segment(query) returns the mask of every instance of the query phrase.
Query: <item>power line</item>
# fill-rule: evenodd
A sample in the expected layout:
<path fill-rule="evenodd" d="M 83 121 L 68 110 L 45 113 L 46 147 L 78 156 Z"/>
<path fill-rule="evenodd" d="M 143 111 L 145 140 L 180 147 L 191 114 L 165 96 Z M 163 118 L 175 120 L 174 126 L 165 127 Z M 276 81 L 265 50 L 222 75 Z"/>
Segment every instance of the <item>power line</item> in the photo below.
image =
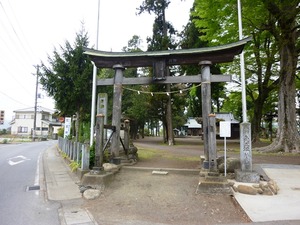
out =
<path fill-rule="evenodd" d="M 0 60 L 0 63 L 3 67 L 11 76 L 20 86 L 21 87 L 27 92 L 27 94 L 31 95 L 31 94 L 27 88 L 23 86 L 23 84 L 18 80 L 20 79 L 17 79 L 13 73 L 12 74 L 10 70 L 7 70 L 9 69 L 5 66 L 7 65 L 4 65 Z"/>
<path fill-rule="evenodd" d="M 29 51 L 29 53 L 33 56 L 31 57 L 35 57 L 36 59 L 36 57 L 33 50 L 32 49 L 31 45 L 30 45 L 26 36 L 23 31 L 22 27 L 21 27 L 17 18 L 14 12 L 13 8 L 10 3 L 10 1 L 8 1 L 8 4 L 15 20 L 18 27 L 24 40 L 25 40 L 26 46 L 28 47 Z"/>
<path fill-rule="evenodd" d="M 7 13 L 1 1 L 0 3 L 1 7 L 7 19 L 7 21 L 8 21 L 11 28 L 12 29 L 14 34 L 15 34 L 15 36 L 19 42 L 22 48 L 27 55 L 25 56 L 27 56 L 26 59 L 28 59 L 28 55 L 33 54 L 29 51 L 28 53 L 28 51 L 25 47 L 25 46 L 22 41 L 14 26 L 11 21 L 10 18 Z M 31 55 L 30 57 L 32 57 Z"/>
<path fill-rule="evenodd" d="M 32 107 L 30 106 L 25 104 L 9 96 L 1 91 L 0 92 L 0 93 L 10 99 L 15 102 L 23 105 L 27 107 Z"/>
<path fill-rule="evenodd" d="M 0 1 L 0 12 L 2 8 L 4 18 L 0 20 L 0 21 L 4 30 L 0 38 L 4 44 L 2 51 L 1 57 L 0 64 L 2 68 L 6 71 L 26 93 L 31 96 L 30 91 L 26 88 L 31 86 L 25 87 L 21 81 L 25 81 L 17 78 L 16 75 L 15 69 L 13 73 L 11 70 L 18 66 L 18 67 L 22 68 L 22 74 L 27 75 L 25 74 L 31 75 L 32 72 L 28 73 L 32 64 L 32 60 L 30 63 L 30 59 L 32 59 L 32 51 L 28 50 L 30 47 L 27 41 L 27 47 L 22 42 L 27 40 L 20 26 L 11 6 L 9 0 L 8 2 L 9 6 L 11 10 L 7 11 L 4 4 Z M 9 15 L 9 14 L 14 16 L 14 22 L 19 26 L 15 27 L 13 23 Z M 9 62 L 13 62 L 13 65 L 8 68 L 7 66 Z M 21 33 L 24 37 L 22 39 L 18 32 L 21 31 Z M 17 52 L 18 48 L 21 50 Z M 15 102 L 19 101 L 13 99 Z M 10 43 L 7 43 L 9 39 Z M 3 82 L 2 85 L 6 85 Z M 9 46 L 12 44 L 14 46 Z"/>

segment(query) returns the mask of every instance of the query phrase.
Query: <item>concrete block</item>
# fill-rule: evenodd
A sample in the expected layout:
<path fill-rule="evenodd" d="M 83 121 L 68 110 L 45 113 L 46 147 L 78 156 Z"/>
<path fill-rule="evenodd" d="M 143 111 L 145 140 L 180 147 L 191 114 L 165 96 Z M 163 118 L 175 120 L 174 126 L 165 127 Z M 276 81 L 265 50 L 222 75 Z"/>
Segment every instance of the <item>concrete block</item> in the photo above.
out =
<path fill-rule="evenodd" d="M 196 192 L 197 194 L 204 193 L 208 193 L 212 194 L 219 193 L 228 194 L 232 194 L 232 190 L 230 184 L 228 183 L 226 178 L 222 177 L 211 176 L 207 176 L 203 179 L 204 178 L 200 179 Z"/>
<path fill-rule="evenodd" d="M 85 186 L 106 186 L 111 182 L 113 178 L 115 173 L 111 172 L 105 172 L 101 174 L 89 174 L 91 173 L 84 174 L 84 175 L 81 180 L 81 184 Z"/>
<path fill-rule="evenodd" d="M 256 172 L 246 171 L 242 171 L 237 169 L 236 171 L 235 169 L 235 177 L 236 181 L 246 183 L 259 183 L 260 179 L 260 175 Z"/>

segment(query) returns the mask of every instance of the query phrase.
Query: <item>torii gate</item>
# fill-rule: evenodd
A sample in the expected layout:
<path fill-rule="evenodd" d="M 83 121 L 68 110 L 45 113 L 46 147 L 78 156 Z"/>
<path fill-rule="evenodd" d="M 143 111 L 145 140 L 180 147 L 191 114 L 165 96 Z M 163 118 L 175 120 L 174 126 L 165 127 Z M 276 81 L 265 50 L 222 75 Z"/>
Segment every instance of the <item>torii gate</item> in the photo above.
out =
<path fill-rule="evenodd" d="M 162 51 L 140 52 L 108 52 L 90 49 L 86 49 L 84 53 L 88 55 L 95 64 L 97 68 L 113 68 L 115 72 L 114 78 L 106 79 L 97 79 L 97 86 L 113 85 L 114 87 L 112 124 L 116 129 L 112 137 L 111 144 L 111 152 L 114 158 L 119 156 L 120 146 L 121 107 L 122 99 L 122 85 L 134 85 L 159 84 L 182 83 L 202 83 L 201 89 L 202 101 L 203 134 L 204 144 L 204 150 L 205 160 L 203 166 L 205 169 L 216 170 L 216 149 L 215 130 L 209 124 L 209 116 L 211 112 L 211 82 L 227 82 L 231 81 L 231 75 L 211 75 L 210 68 L 211 64 L 229 62 L 233 61 L 235 55 L 240 54 L 245 46 L 252 38 L 246 38 L 237 42 L 221 46 L 190 49 L 168 50 Z M 166 76 L 167 72 L 169 66 L 180 65 L 193 65 L 197 64 L 201 66 L 201 74 L 189 76 Z M 123 78 L 123 70 L 130 67 L 153 67 L 154 77 L 128 78 Z"/>

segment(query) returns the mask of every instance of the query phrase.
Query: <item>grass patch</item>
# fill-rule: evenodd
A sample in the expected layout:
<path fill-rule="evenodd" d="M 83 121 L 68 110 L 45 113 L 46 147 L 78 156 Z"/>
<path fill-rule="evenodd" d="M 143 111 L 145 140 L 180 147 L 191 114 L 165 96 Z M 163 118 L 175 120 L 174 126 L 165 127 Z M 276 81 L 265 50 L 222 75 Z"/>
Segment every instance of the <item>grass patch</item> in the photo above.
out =
<path fill-rule="evenodd" d="M 166 155 L 166 157 L 164 157 L 172 160 L 181 161 L 200 161 L 200 155 L 199 157 L 193 156 L 187 156 L 171 155 Z"/>
<path fill-rule="evenodd" d="M 138 157 L 141 159 L 151 159 L 157 157 L 162 154 L 162 151 L 160 150 L 151 149 L 139 148 L 138 151 Z"/>
<path fill-rule="evenodd" d="M 139 159 L 144 160 L 156 158 L 161 157 L 159 158 L 164 158 L 180 161 L 178 160 L 185 161 L 195 161 L 199 160 L 199 157 L 193 156 L 184 156 L 171 154 L 170 152 L 161 150 L 151 149 L 139 148 L 138 151 L 138 155 Z"/>

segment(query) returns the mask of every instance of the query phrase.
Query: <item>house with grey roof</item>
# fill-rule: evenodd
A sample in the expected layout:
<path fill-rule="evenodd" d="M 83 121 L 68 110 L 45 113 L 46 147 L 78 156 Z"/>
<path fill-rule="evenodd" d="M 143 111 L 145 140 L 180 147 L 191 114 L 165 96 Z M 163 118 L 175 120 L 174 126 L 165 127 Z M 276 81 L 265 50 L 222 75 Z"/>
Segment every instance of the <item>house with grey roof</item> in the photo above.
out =
<path fill-rule="evenodd" d="M 231 124 L 231 137 L 228 139 L 235 139 L 239 138 L 240 132 L 240 127 L 239 129 L 240 122 L 234 118 L 233 114 L 231 113 L 226 113 L 218 112 L 220 113 L 215 113 L 216 119 L 216 132 L 217 138 L 221 138 L 219 136 L 219 122 L 222 121 L 229 121 Z M 202 136 L 202 129 L 201 118 L 195 119 L 197 118 L 191 118 L 191 117 L 187 119 L 187 121 L 182 127 L 180 131 L 178 129 L 177 133 L 182 135 L 193 136 Z"/>
<path fill-rule="evenodd" d="M 19 136 L 30 137 L 49 138 L 56 137 L 58 130 L 62 125 L 57 118 L 53 116 L 54 110 L 49 109 L 42 107 L 37 107 L 36 114 L 36 120 L 34 119 L 35 115 L 35 111 L 34 106 L 30 108 L 26 108 L 13 111 L 14 115 L 13 119 L 10 123 L 11 127 L 11 134 Z M 36 127 L 34 130 L 34 122 Z"/>

